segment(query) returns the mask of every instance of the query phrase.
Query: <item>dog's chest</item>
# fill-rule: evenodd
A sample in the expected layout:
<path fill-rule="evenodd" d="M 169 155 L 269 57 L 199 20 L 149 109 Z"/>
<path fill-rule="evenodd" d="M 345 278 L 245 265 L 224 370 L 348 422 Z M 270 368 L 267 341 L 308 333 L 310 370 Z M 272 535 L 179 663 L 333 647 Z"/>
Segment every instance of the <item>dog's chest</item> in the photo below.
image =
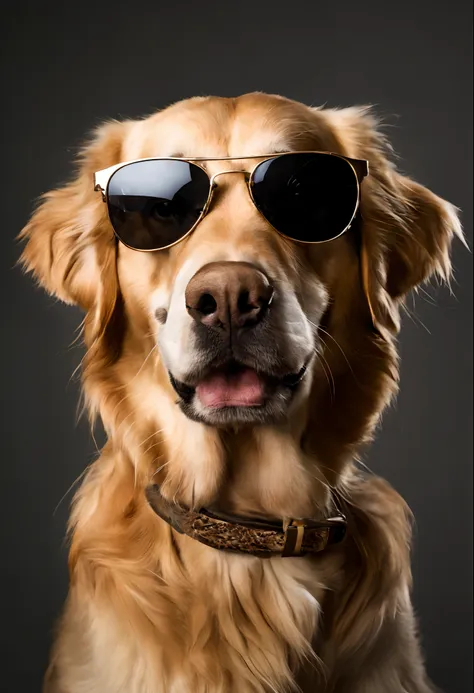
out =
<path fill-rule="evenodd" d="M 317 631 L 322 589 L 309 563 L 301 559 L 258 560 L 220 554 L 217 561 L 207 566 L 208 576 L 188 585 L 182 603 L 175 603 L 175 617 L 167 620 L 165 628 L 156 616 L 161 610 L 169 609 L 170 603 L 150 605 L 149 617 L 155 619 L 155 636 L 140 649 L 136 642 L 128 641 L 134 650 L 134 674 L 119 691 L 131 693 L 265 693 L 269 690 L 282 692 L 290 690 L 300 660 L 308 659 L 298 681 L 304 693 L 317 693 L 316 680 L 318 666 L 316 658 L 312 659 L 311 643 Z M 117 648 L 124 650 L 127 642 L 117 643 Z M 124 632 L 122 627 L 115 632 Z"/>

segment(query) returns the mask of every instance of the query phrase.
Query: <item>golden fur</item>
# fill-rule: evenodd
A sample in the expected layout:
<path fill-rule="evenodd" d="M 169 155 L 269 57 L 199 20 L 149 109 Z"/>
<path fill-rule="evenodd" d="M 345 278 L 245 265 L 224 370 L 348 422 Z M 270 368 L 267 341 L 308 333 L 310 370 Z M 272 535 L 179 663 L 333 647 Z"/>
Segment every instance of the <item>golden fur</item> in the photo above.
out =
<path fill-rule="evenodd" d="M 435 273 L 448 280 L 450 272 L 449 251 L 453 234 L 463 238 L 454 207 L 398 172 L 390 160 L 391 150 L 369 108 L 316 109 L 276 96 L 250 94 L 235 99 L 201 98 L 186 100 L 140 121 L 110 122 L 99 129 L 83 152 L 77 177 L 71 183 L 46 195 L 21 235 L 27 241 L 21 261 L 50 293 L 85 310 L 84 339 L 87 349 L 82 371 L 86 405 L 93 419 L 100 415 L 109 439 L 99 459 L 90 467 L 74 502 L 71 520 L 70 592 L 58 632 L 45 685 L 48 693 L 256 693 L 297 690 L 326 693 L 426 693 L 432 690 L 423 670 L 410 603 L 410 515 L 402 499 L 382 480 L 358 473 L 356 463 L 359 447 L 370 439 L 382 412 L 396 391 L 398 373 L 395 337 L 399 327 L 399 312 L 406 293 Z M 264 259 L 275 275 L 290 283 L 308 317 L 316 292 L 325 309 L 318 325 L 322 348 L 313 370 L 310 389 L 284 425 L 222 430 L 191 421 L 179 409 L 156 345 L 157 324 L 149 305 L 152 295 L 168 296 L 182 267 L 193 258 L 204 262 L 234 252 Z M 363 239 L 369 255 L 369 294 L 383 338 L 374 332 L 361 282 L 359 260 L 350 232 L 330 243 L 302 248 L 278 236 L 252 207 L 242 181 L 229 175 L 213 210 L 187 239 L 167 252 L 139 253 L 116 243 L 103 202 L 93 188 L 93 172 L 122 161 L 160 155 L 218 156 L 264 154 L 282 141 L 287 149 L 329 150 L 370 161 L 370 175 L 362 184 Z M 261 559 L 217 552 L 173 531 L 148 508 L 143 490 L 153 477 L 168 497 L 197 506 L 214 503 L 238 513 L 256 512 L 279 516 L 310 516 L 325 509 L 329 487 L 336 490 L 349 516 L 349 539 L 316 558 Z"/>

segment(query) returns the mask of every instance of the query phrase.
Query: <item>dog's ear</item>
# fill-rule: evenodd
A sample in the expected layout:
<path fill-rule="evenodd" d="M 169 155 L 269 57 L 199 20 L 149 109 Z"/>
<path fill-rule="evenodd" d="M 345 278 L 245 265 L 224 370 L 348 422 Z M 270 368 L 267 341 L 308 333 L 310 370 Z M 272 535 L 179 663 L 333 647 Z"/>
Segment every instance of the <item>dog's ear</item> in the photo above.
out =
<path fill-rule="evenodd" d="M 435 274 L 445 282 L 449 281 L 451 270 L 450 252 L 452 240 L 455 235 L 464 242 L 464 238 L 457 211 L 453 205 L 439 197 L 423 186 L 404 176 L 396 174 L 394 184 L 394 194 L 398 196 L 399 205 L 402 209 L 402 216 L 393 233 L 386 237 L 386 257 L 387 265 L 386 288 L 390 296 L 395 299 L 404 297 L 409 291 L 430 278 Z"/>
<path fill-rule="evenodd" d="M 94 172 L 117 163 L 121 160 L 122 144 L 127 123 L 111 122 L 100 127 L 80 155 L 77 175 L 72 182 L 43 196 L 37 209 L 20 235 L 26 242 L 20 261 L 27 272 L 31 272 L 47 291 L 68 303 L 77 304 L 87 311 L 91 310 L 101 298 L 105 276 L 114 272 L 115 241 L 111 227 L 107 220 L 106 205 L 102 202 L 100 193 L 94 191 Z"/>
<path fill-rule="evenodd" d="M 111 122 L 99 128 L 89 144 L 84 148 L 80 157 L 77 176 L 70 184 L 46 194 L 42 199 L 36 211 L 20 235 L 26 242 L 20 261 L 27 272 L 31 272 L 46 290 L 67 303 L 79 305 L 86 313 L 83 326 L 83 331 L 87 352 L 83 364 L 84 375 L 92 376 L 100 373 L 106 363 L 113 363 L 119 356 L 123 339 L 124 317 L 116 264 L 117 245 L 108 219 L 106 207 L 99 192 L 94 191 L 94 172 L 120 162 L 122 158 L 122 145 L 129 123 Z"/>
<path fill-rule="evenodd" d="M 397 332 L 399 325 L 399 305 L 410 291 L 434 275 L 438 275 L 442 280 L 448 282 L 451 274 L 450 250 L 452 241 L 455 236 L 465 242 L 456 208 L 424 187 L 398 172 L 394 164 L 391 146 L 381 131 L 380 125 L 368 106 L 327 111 L 336 136 L 342 149 L 350 156 L 369 160 L 369 175 L 363 182 L 361 188 L 362 242 L 367 262 L 367 289 L 377 321 L 393 332 Z"/>

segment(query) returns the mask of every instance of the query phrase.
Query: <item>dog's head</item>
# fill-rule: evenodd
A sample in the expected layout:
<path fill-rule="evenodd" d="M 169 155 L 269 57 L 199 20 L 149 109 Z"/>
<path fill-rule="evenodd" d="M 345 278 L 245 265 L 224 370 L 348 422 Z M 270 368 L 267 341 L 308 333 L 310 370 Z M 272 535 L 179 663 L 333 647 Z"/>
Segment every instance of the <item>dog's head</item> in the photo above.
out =
<path fill-rule="evenodd" d="M 88 348 L 84 376 L 91 407 L 100 411 L 110 435 L 117 431 L 117 413 L 130 406 L 139 420 L 181 436 L 176 416 L 193 420 L 193 425 L 221 431 L 277 425 L 289 428 L 297 443 L 324 461 L 325 468 L 339 474 L 341 464 L 369 434 L 396 385 L 396 356 L 393 341 L 398 328 L 399 307 L 408 292 L 436 272 L 446 279 L 450 273 L 449 250 L 453 235 L 462 235 L 454 207 L 399 173 L 389 159 L 390 149 L 368 108 L 316 109 L 276 96 L 249 94 L 236 99 L 198 98 L 178 103 L 144 120 L 110 123 L 100 128 L 84 151 L 78 176 L 72 183 L 47 195 L 23 232 L 27 242 L 22 261 L 48 291 L 86 310 L 85 338 Z M 360 206 L 351 228 L 327 243 L 299 244 L 286 236 L 301 233 L 279 234 L 252 201 L 248 181 L 255 164 L 274 152 L 323 151 L 368 161 L 370 174 L 360 181 Z M 202 165 L 214 183 L 208 212 L 180 242 L 155 252 L 139 252 L 117 241 L 100 191 L 94 190 L 94 173 L 121 163 L 151 157 L 205 158 Z M 331 203 L 337 215 L 338 194 Z"/>

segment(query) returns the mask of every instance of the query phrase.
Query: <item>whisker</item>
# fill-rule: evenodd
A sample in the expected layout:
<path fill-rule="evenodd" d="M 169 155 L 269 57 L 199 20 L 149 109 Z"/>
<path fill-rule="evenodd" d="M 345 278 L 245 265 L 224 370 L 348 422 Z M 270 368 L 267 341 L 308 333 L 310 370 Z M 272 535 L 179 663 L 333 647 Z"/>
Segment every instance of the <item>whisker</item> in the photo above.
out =
<path fill-rule="evenodd" d="M 330 333 L 320 326 L 314 326 L 318 328 L 318 332 L 321 332 L 331 339 L 333 341 L 340 351 L 347 364 L 351 371 L 352 373 L 352 367 L 350 362 L 345 352 L 342 347 L 336 339 Z M 315 323 L 310 323 L 313 324 Z"/>
<path fill-rule="evenodd" d="M 164 442 L 164 438 L 161 438 L 161 439 L 157 441 L 152 444 L 145 450 L 144 449 L 143 455 L 145 455 L 151 450 L 155 447 L 163 443 Z"/>
<path fill-rule="evenodd" d="M 335 383 L 333 375 L 330 367 L 327 361 L 322 353 L 315 348 L 315 352 L 319 358 L 323 371 L 325 374 L 328 384 L 330 388 L 331 395 L 331 399 L 334 403 L 335 395 Z"/>
<path fill-rule="evenodd" d="M 144 360 L 140 368 L 133 378 L 131 382 L 133 382 L 133 379 L 134 379 L 139 376 L 139 375 L 143 369 L 152 353 L 158 348 L 158 344 L 156 342 Z"/>
<path fill-rule="evenodd" d="M 158 468 L 155 471 L 152 476 L 152 479 L 167 466 L 171 463 L 171 460 L 169 460 L 166 462 Z"/>
<path fill-rule="evenodd" d="M 156 343 L 148 353 L 144 360 L 139 369 L 135 374 L 126 384 L 122 385 L 120 389 L 124 389 L 130 386 L 134 381 L 140 374 L 146 363 L 153 352 L 157 349 L 158 345 Z M 114 417 L 116 412 L 118 408 L 126 399 L 130 397 L 130 393 L 126 393 L 124 397 L 115 405 L 112 415 Z"/>

